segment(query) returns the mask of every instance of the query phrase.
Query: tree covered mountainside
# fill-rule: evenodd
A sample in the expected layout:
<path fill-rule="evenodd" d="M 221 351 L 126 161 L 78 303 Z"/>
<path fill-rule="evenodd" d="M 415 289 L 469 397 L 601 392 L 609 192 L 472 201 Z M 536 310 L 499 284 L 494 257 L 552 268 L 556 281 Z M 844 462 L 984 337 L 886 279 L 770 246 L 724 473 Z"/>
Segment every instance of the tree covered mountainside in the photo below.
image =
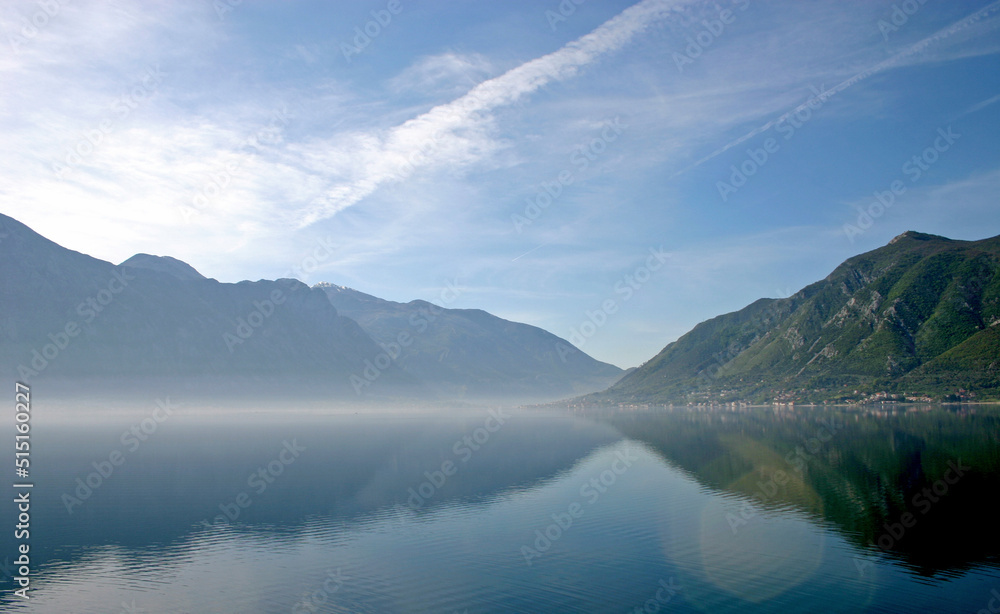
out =
<path fill-rule="evenodd" d="M 824 279 L 785 299 L 762 299 L 741 310 L 703 322 L 607 390 L 582 398 L 587 402 L 612 403 L 849 402 L 880 400 L 1000 399 L 1000 236 L 980 241 L 961 241 L 910 231 L 895 238 L 888 245 L 847 260 Z"/>

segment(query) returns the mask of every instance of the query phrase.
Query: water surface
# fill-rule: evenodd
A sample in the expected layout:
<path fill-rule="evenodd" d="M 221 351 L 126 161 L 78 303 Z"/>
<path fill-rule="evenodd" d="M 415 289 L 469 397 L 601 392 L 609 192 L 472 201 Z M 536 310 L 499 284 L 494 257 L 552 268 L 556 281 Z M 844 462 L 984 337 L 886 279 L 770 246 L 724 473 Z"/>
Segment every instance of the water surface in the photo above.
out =
<path fill-rule="evenodd" d="M 11 597 L 12 582 L 5 573 L 2 610 L 44 612 L 484 612 L 977 612 L 1000 590 L 1000 531 L 995 527 L 1000 411 L 985 406 L 898 411 L 801 409 L 683 410 L 558 414 L 482 408 L 450 414 L 305 415 L 261 406 L 260 411 L 205 417 L 206 408 L 186 407 L 144 434 L 140 422 L 151 412 L 137 405 L 134 415 L 69 420 L 46 418 L 37 409 L 33 443 L 32 600 Z M 12 535 L 5 533 L 0 560 L 14 556 Z M 16 518 L 11 497 L 4 497 L 0 518 Z M 116 450 L 121 455 L 109 474 L 106 462 Z M 137 424 L 145 438 L 126 434 Z"/>

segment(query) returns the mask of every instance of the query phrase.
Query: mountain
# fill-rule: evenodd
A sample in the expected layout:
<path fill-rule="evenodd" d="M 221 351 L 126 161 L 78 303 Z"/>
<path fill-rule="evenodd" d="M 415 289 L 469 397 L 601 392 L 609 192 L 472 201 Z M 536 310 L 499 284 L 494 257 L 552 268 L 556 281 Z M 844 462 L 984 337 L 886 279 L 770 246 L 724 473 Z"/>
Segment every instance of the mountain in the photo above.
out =
<path fill-rule="evenodd" d="M 195 269 L 186 263 L 168 256 L 155 256 L 147 254 L 136 254 L 120 264 L 121 267 L 127 267 L 157 271 L 170 274 L 179 279 L 184 280 L 194 280 L 207 279 Z"/>
<path fill-rule="evenodd" d="M 357 321 L 361 327 L 395 357 L 395 361 L 404 371 L 450 395 L 486 397 L 498 397 L 529 394 L 557 398 L 603 389 L 621 377 L 623 371 L 617 367 L 595 360 L 566 341 L 540 328 L 506 320 L 477 309 L 448 309 L 420 300 L 403 303 L 388 301 L 348 288 L 322 282 L 314 287 L 324 291 L 340 313 Z"/>
<path fill-rule="evenodd" d="M 172 257 L 136 254 L 118 266 L 59 246 L 12 218 L 0 214 L 0 376 L 29 383 L 41 378 L 55 386 L 114 379 L 120 385 L 145 390 L 149 382 L 182 378 L 184 386 L 217 391 L 265 391 L 269 394 L 332 395 L 350 399 L 371 398 L 440 399 L 444 396 L 472 400 L 515 398 L 519 401 L 550 399 L 604 389 L 622 375 L 619 368 L 597 361 L 556 336 L 535 327 L 503 320 L 480 310 L 444 309 L 421 300 L 402 305 L 329 284 L 312 288 L 294 279 L 265 280 L 222 283 L 205 277 L 189 265 Z"/>
<path fill-rule="evenodd" d="M 883 247 L 847 260 L 824 279 L 785 299 L 762 299 L 737 312 L 723 315 L 700 324 L 607 390 L 584 398 L 586 402 L 637 403 L 734 402 L 803 402 L 897 400 L 930 398 L 937 400 L 1000 398 L 1000 236 L 980 241 L 961 241 L 910 231 L 899 236 Z"/>
<path fill-rule="evenodd" d="M 225 284 L 202 276 L 189 265 L 171 258 L 138 254 L 118 266 L 61 247 L 8 216 L 0 216 L 0 371 L 9 381 L 115 379 L 129 384 L 152 379 L 181 377 L 199 381 L 219 380 L 242 385 L 290 377 L 354 397 L 351 376 L 362 374 L 379 348 L 354 320 L 341 316 L 322 292 L 293 279 Z M 407 390 L 422 388 L 393 364 L 378 373 L 384 391 L 398 385 Z"/>

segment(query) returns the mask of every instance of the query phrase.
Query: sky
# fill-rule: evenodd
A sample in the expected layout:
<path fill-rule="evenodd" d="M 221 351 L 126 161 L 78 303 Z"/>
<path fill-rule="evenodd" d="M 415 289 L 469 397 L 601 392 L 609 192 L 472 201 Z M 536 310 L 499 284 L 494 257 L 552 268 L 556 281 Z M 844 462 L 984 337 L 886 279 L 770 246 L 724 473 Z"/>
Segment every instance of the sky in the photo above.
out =
<path fill-rule="evenodd" d="M 176 257 L 221 282 L 295 277 L 309 284 L 328 281 L 397 302 L 424 299 L 452 308 L 476 308 L 552 331 L 596 358 L 625 368 L 641 364 L 702 320 L 741 308 L 759 298 L 787 296 L 828 274 L 846 258 L 879 247 L 908 229 L 970 241 L 1000 235 L 1000 2 L 931 0 L 699 1 L 662 0 L 353 1 L 243 0 L 153 1 L 17 0 L 0 5 L 0 210 L 64 246 L 118 264 L 137 252 Z"/>

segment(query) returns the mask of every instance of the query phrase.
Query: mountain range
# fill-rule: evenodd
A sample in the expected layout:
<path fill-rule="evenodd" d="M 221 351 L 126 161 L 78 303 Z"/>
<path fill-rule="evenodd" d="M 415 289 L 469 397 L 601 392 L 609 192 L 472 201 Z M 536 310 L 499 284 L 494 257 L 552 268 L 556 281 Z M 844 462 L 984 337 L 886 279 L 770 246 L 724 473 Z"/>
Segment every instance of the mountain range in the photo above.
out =
<path fill-rule="evenodd" d="M 847 260 L 825 278 L 784 299 L 761 299 L 741 310 L 704 321 L 638 368 L 627 372 L 588 356 L 567 341 L 535 326 L 508 321 L 478 309 L 447 308 L 427 301 L 393 302 L 328 282 L 309 286 L 293 278 L 220 283 L 175 258 L 138 253 L 117 266 L 56 245 L 10 217 L 0 215 L 0 371 L 9 379 L 62 381 L 114 380 L 128 384 L 173 378 L 226 391 L 288 389 L 350 399 L 373 398 L 547 401 L 579 395 L 573 403 L 760 403 L 964 400 L 1000 398 L 1000 236 L 979 241 L 961 241 L 911 231 L 894 238 L 888 245 Z"/>
<path fill-rule="evenodd" d="M 505 320 L 479 309 L 448 309 L 420 300 L 403 303 L 388 301 L 348 288 L 321 282 L 314 287 L 324 290 L 339 313 L 354 320 L 393 357 L 403 370 L 451 396 L 499 397 L 541 393 L 565 397 L 584 389 L 599 390 L 620 377 L 623 372 L 617 367 L 595 360 L 566 341 L 540 328 Z"/>
<path fill-rule="evenodd" d="M 40 378 L 73 382 L 111 379 L 125 384 L 182 377 L 186 385 L 266 391 L 279 381 L 285 391 L 294 386 L 349 399 L 376 396 L 434 399 L 443 397 L 465 399 L 515 396 L 521 399 L 551 399 L 603 389 L 621 376 L 621 369 L 592 359 L 565 341 L 537 327 L 510 322 L 478 310 L 444 309 L 426 302 L 394 303 L 328 284 L 310 287 L 294 278 L 224 283 L 205 277 L 188 264 L 170 257 L 137 254 L 117 266 L 59 246 L 11 218 L 0 214 L 0 370 L 8 380 L 30 382 Z M 410 341 L 393 350 L 402 333 Z"/>
<path fill-rule="evenodd" d="M 845 402 L 1000 399 L 1000 237 L 966 242 L 908 230 L 883 247 L 847 260 L 825 278 L 784 299 L 762 299 L 739 311 L 706 320 L 605 391 L 584 397 L 582 402 L 613 403 Z"/>

